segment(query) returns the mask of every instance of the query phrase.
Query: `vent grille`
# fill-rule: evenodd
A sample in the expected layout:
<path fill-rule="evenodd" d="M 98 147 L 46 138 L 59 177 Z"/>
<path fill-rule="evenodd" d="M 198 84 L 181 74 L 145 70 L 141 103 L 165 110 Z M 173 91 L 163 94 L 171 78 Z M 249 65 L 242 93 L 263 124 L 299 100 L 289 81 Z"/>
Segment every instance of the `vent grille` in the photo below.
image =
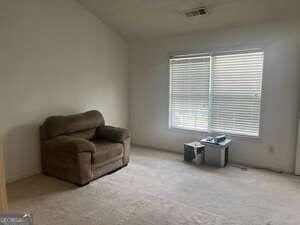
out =
<path fill-rule="evenodd" d="M 189 18 L 192 17 L 206 15 L 208 14 L 207 9 L 204 7 L 198 7 L 200 8 L 191 9 L 184 12 L 184 15 Z"/>

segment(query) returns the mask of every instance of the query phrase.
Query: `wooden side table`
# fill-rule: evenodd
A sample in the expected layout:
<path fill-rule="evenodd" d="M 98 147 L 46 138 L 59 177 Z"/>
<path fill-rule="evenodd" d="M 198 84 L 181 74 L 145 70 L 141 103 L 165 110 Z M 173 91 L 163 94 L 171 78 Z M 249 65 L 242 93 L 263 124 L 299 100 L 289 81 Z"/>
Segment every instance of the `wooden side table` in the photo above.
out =
<path fill-rule="evenodd" d="M 198 164 L 199 163 L 203 163 L 204 161 L 205 146 L 203 145 L 199 142 L 195 141 L 196 142 L 186 143 L 184 145 L 184 160 L 187 161 L 191 161 L 196 160 Z"/>
<path fill-rule="evenodd" d="M 3 147 L 3 142 L 2 135 L 0 132 L 0 213 L 4 213 L 7 212 L 8 208 L 7 204 L 7 200 L 6 183 L 5 175 L 4 164 Z"/>

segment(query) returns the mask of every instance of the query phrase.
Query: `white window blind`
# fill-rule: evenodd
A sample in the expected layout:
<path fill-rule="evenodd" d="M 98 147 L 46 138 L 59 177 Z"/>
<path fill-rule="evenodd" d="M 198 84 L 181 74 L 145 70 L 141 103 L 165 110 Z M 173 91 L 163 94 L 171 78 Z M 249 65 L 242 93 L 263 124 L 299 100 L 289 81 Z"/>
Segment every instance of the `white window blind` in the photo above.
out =
<path fill-rule="evenodd" d="M 174 128 L 178 128 L 194 130 L 203 130 L 211 132 L 220 132 L 253 136 L 260 136 L 260 120 L 262 85 L 263 65 L 264 53 L 261 51 L 245 51 L 243 52 L 212 54 L 211 56 L 199 57 L 190 57 L 170 59 L 170 126 Z"/>
<path fill-rule="evenodd" d="M 238 54 L 218 55 L 214 56 L 212 66 L 212 89 L 211 125 L 211 129 L 215 131 L 227 132 L 237 134 L 241 134 L 253 136 L 259 136 L 260 120 L 261 94 L 263 62 L 263 52 L 255 52 L 253 53 L 244 53 Z"/>
<path fill-rule="evenodd" d="M 171 75 L 170 84 L 170 121 L 173 128 L 181 128 L 195 130 L 208 130 L 208 105 L 209 87 L 210 65 L 210 56 L 205 56 L 203 57 L 182 58 L 176 59 L 170 59 L 170 71 Z"/>

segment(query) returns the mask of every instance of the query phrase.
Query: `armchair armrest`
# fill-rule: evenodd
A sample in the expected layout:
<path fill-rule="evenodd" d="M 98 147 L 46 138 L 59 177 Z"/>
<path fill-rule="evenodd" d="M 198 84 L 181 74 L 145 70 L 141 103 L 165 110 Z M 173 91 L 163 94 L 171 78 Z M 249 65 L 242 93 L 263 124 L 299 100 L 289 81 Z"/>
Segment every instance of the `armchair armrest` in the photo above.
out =
<path fill-rule="evenodd" d="M 59 136 L 55 138 L 47 141 L 42 141 L 41 145 L 42 155 L 42 170 L 44 174 L 54 176 L 64 180 L 66 180 L 81 186 L 87 184 L 92 178 L 92 169 L 91 165 L 92 155 L 96 149 L 95 145 L 91 142 L 85 139 L 67 136 Z"/>
<path fill-rule="evenodd" d="M 96 133 L 97 138 L 109 140 L 115 142 L 122 143 L 128 138 L 131 136 L 130 132 L 128 129 L 115 127 L 109 126 L 102 126 L 97 128 Z"/>
<path fill-rule="evenodd" d="M 91 142 L 85 139 L 72 137 L 68 136 L 60 136 L 51 140 L 44 142 L 46 148 L 50 150 L 61 151 L 71 153 L 76 153 L 74 154 L 85 152 L 91 152 L 91 153 L 95 152 L 96 149 L 95 145 Z"/>

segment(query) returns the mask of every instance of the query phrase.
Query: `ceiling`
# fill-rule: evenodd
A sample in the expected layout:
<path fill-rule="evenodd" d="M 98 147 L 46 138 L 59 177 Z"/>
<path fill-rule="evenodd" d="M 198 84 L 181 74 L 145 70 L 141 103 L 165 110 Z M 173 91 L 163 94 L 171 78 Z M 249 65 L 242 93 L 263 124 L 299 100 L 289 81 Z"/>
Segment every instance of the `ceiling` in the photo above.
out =
<path fill-rule="evenodd" d="M 145 39 L 165 36 L 185 34 L 191 33 L 197 31 L 202 31 L 213 30 L 230 27 L 241 26 L 248 24 L 254 24 L 268 21 L 283 20 L 300 17 L 299 9 L 300 7 L 300 0 L 76 0 L 113 29 L 120 33 L 125 39 L 130 40 Z M 193 8 L 203 6 L 207 7 L 209 13 L 208 15 L 189 18 L 185 17 L 182 12 L 188 9 Z"/>

